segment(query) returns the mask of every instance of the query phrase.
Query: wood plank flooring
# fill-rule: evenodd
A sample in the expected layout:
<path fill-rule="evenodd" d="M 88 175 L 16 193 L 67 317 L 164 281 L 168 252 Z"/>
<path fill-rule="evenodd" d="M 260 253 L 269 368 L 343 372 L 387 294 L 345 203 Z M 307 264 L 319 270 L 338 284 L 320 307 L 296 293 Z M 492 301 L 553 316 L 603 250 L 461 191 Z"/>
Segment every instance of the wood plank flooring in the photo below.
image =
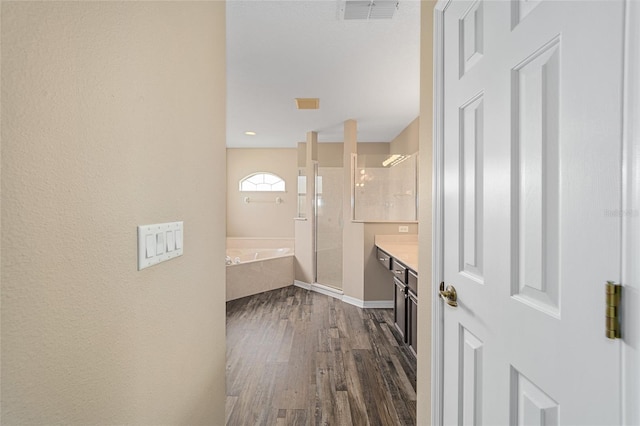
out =
<path fill-rule="evenodd" d="M 227 384 L 226 425 L 239 425 L 416 425 L 416 360 L 412 353 L 399 342 L 399 335 L 393 325 L 393 311 L 389 309 L 361 309 L 327 296 L 292 286 L 227 302 Z"/>

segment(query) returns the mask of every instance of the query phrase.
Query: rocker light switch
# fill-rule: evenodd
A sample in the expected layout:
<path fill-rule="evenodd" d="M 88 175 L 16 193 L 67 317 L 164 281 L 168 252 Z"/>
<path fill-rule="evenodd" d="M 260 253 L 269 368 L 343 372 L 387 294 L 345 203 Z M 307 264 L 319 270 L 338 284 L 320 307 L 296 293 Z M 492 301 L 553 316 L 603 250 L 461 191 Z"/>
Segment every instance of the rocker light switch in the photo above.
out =
<path fill-rule="evenodd" d="M 165 251 L 165 235 L 166 231 L 162 230 L 161 232 L 156 233 L 156 255 L 160 255 L 164 253 Z"/>
<path fill-rule="evenodd" d="M 175 257 L 182 256 L 183 252 L 183 221 L 149 225 L 137 226 L 138 246 L 138 270 L 169 260 Z"/>
<path fill-rule="evenodd" d="M 175 241 L 176 249 L 178 249 L 182 250 L 183 246 L 183 231 L 181 227 L 180 229 L 176 230 L 175 235 Z M 183 223 L 181 222 L 180 222 L 181 224 Z"/>
<path fill-rule="evenodd" d="M 167 252 L 172 252 L 175 248 L 175 244 L 174 231 L 170 230 L 166 232 L 166 234 Z"/>
<path fill-rule="evenodd" d="M 155 235 L 151 234 L 147 234 L 146 237 L 145 243 L 146 247 L 146 258 L 150 258 L 156 255 L 156 240 Z"/>

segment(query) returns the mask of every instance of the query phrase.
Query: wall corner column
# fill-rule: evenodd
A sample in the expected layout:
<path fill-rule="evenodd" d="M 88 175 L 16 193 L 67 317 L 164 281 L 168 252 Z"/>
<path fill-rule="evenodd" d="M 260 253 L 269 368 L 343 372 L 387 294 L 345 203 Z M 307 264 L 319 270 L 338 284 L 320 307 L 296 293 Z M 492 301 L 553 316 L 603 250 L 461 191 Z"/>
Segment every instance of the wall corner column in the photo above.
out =
<path fill-rule="evenodd" d="M 295 257 L 296 261 L 295 280 L 309 284 L 313 284 L 316 276 L 315 252 L 315 225 L 316 221 L 315 212 L 315 164 L 317 161 L 317 132 L 307 132 L 306 141 L 305 167 L 306 181 L 306 199 L 305 201 L 306 221 L 296 221 L 295 226 Z"/>
<path fill-rule="evenodd" d="M 346 296 L 364 301 L 364 252 L 363 248 L 364 234 L 364 224 L 352 222 L 352 154 L 357 154 L 357 124 L 356 120 L 351 119 L 344 122 L 343 171 L 344 169 L 343 200 L 343 291 Z"/>

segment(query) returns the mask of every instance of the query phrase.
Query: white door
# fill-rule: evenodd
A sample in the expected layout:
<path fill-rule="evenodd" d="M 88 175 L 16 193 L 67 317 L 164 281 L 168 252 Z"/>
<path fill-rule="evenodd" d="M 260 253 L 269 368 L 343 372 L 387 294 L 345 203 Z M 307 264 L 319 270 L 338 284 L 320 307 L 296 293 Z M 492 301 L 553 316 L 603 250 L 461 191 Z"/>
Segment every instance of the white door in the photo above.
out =
<path fill-rule="evenodd" d="M 456 288 L 459 307 L 444 306 L 444 424 L 475 425 L 612 425 L 620 423 L 620 342 L 605 338 L 605 281 L 620 279 L 621 144 L 624 6 L 620 1 L 452 1 L 444 11 L 444 282 Z"/>

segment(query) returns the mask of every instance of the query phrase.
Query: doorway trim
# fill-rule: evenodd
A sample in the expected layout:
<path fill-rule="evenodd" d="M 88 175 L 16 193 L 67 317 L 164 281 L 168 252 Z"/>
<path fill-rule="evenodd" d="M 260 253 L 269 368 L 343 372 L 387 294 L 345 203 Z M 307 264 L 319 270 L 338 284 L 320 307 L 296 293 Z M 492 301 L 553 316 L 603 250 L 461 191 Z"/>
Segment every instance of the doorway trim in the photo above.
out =
<path fill-rule="evenodd" d="M 623 424 L 637 424 L 640 420 L 640 380 L 636 374 L 640 369 L 640 354 L 635 347 L 640 339 L 640 327 L 637 314 L 640 303 L 640 268 L 634 266 L 640 256 L 640 202 L 637 197 L 640 192 L 640 183 L 638 179 L 640 172 L 640 125 L 637 120 L 640 115 L 640 41 L 640 4 L 632 0 L 627 0 L 625 7 L 625 35 L 623 105 L 622 198 L 621 212 L 622 218 L 622 251 L 621 284 L 626 287 L 623 309 L 623 337 L 621 373 L 622 378 L 621 407 Z"/>
<path fill-rule="evenodd" d="M 443 425 L 444 381 L 444 311 L 439 292 L 439 283 L 443 281 L 444 275 L 444 112 L 444 13 L 452 0 L 439 0 L 434 9 L 434 43 L 433 50 L 434 60 L 433 71 L 434 79 L 433 92 L 434 96 L 433 105 L 434 116 L 433 133 L 433 168 L 432 233 L 432 350 L 431 375 L 432 379 L 431 388 L 431 425 Z"/>

